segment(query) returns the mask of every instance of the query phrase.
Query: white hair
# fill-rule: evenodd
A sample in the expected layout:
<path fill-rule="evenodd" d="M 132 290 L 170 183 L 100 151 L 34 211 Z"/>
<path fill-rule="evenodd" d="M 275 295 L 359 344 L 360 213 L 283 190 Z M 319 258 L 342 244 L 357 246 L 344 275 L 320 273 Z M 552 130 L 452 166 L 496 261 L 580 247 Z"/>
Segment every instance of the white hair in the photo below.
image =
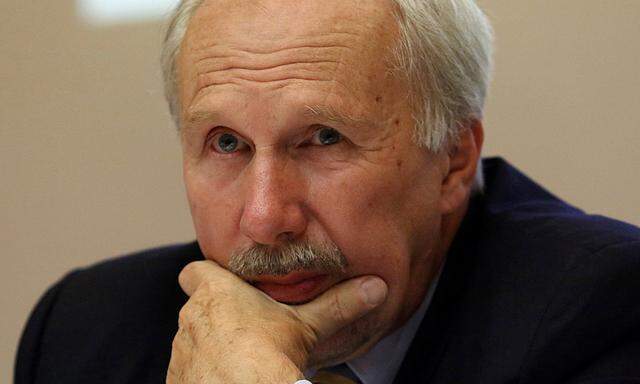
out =
<path fill-rule="evenodd" d="M 395 60 L 394 72 L 405 77 L 410 87 L 410 97 L 414 113 L 415 127 L 414 136 L 417 144 L 436 152 L 442 150 L 458 139 L 461 129 L 467 127 L 470 120 L 481 120 L 492 68 L 492 28 L 486 16 L 473 0 L 393 0 L 396 6 L 395 16 L 399 27 L 399 38 L 393 52 Z M 179 125 L 179 103 L 176 76 L 176 60 L 190 20 L 203 0 L 182 0 L 173 13 L 164 41 L 162 53 L 162 66 L 165 84 L 165 92 L 173 119 Z M 476 178 L 476 189 L 481 189 L 483 184 L 481 168 L 479 163 Z"/>

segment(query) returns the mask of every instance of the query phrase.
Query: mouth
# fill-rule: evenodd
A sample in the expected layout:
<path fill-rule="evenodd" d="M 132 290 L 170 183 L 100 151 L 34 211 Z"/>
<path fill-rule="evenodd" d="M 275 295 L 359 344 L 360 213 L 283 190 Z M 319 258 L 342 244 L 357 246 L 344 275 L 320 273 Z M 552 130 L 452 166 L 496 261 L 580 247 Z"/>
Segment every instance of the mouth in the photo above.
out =
<path fill-rule="evenodd" d="M 276 301 L 288 304 L 301 304 L 310 301 L 328 288 L 326 283 L 330 275 L 309 271 L 300 271 L 281 276 L 260 276 L 252 280 L 251 284 L 262 291 Z"/>

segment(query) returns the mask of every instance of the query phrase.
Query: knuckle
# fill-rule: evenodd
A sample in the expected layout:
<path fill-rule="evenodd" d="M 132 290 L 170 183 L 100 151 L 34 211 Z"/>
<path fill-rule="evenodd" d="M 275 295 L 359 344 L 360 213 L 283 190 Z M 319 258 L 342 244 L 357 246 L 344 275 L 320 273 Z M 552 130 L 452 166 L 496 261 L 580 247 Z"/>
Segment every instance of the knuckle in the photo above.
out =
<path fill-rule="evenodd" d="M 178 317 L 178 324 L 180 328 L 184 328 L 191 320 L 190 318 L 191 316 L 189 307 L 186 305 L 184 306 L 183 306 L 179 312 Z"/>
<path fill-rule="evenodd" d="M 211 309 L 218 306 L 225 305 L 224 303 L 231 301 L 238 297 L 238 293 L 233 291 L 233 287 L 229 286 L 224 281 L 214 280 L 209 280 L 202 283 L 198 288 L 197 296 L 199 301 L 207 304 L 202 306 Z"/>
<path fill-rule="evenodd" d="M 221 286 L 215 281 L 209 280 L 201 284 L 200 289 L 203 289 L 213 297 L 216 297 L 220 290 L 221 290 Z"/>
<path fill-rule="evenodd" d="M 219 283 L 218 285 L 216 281 L 210 280 L 204 280 L 199 282 L 198 286 L 195 289 L 194 295 L 192 295 L 192 301 L 194 300 L 201 301 L 206 299 L 208 300 L 215 297 L 220 289 Z"/>
<path fill-rule="evenodd" d="M 201 316 L 201 311 L 196 309 L 191 303 L 187 303 L 179 312 L 178 317 L 178 321 L 179 331 L 186 332 L 192 332 L 196 326 L 195 324 Z"/>
<path fill-rule="evenodd" d="M 188 339 L 195 340 L 203 335 L 203 331 L 212 326 L 215 318 L 214 314 L 215 310 L 215 301 L 209 296 L 201 295 L 198 297 L 192 297 L 180 310 L 178 314 L 178 334 Z"/>

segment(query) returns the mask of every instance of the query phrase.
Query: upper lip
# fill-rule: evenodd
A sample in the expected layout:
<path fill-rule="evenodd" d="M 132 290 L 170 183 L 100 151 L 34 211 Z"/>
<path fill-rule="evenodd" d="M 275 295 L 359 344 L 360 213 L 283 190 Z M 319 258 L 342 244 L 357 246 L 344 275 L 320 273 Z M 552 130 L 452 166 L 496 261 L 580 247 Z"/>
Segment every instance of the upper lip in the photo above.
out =
<path fill-rule="evenodd" d="M 284 285 L 293 285 L 309 279 L 319 277 L 325 275 L 325 274 L 315 271 L 296 271 L 288 274 L 279 276 L 277 275 L 262 275 L 251 279 L 253 283 L 262 283 Z"/>

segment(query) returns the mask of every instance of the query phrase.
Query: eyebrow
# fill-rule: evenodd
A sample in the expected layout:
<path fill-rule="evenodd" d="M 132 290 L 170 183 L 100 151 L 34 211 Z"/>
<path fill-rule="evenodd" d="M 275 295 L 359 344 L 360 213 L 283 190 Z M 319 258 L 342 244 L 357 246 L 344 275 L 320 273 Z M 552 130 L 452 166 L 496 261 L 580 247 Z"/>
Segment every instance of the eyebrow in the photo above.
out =
<path fill-rule="evenodd" d="M 181 124 L 179 128 L 179 132 L 183 134 L 191 134 L 192 132 L 197 130 L 200 125 L 206 122 L 219 120 L 220 114 L 216 111 L 207 111 L 199 110 L 201 111 L 196 111 L 188 115 L 185 119 L 184 124 Z"/>
<path fill-rule="evenodd" d="M 188 127 L 191 126 L 196 126 L 203 122 L 213 120 L 220 115 L 215 111 L 195 111 L 186 118 L 184 126 Z"/>
<path fill-rule="evenodd" d="M 305 105 L 305 115 L 308 117 L 314 117 L 329 122 L 338 124 L 344 126 L 349 126 L 358 127 L 371 125 L 371 122 L 337 110 L 327 105 Z M 184 123 L 180 128 L 183 133 L 187 133 L 198 127 L 201 124 L 205 122 L 217 120 L 220 116 L 219 112 L 215 111 L 204 111 L 195 111 L 187 117 Z"/>
<path fill-rule="evenodd" d="M 354 117 L 354 116 L 337 110 L 329 106 L 323 105 L 306 105 L 306 115 L 312 117 L 319 118 L 327 121 L 336 123 L 347 126 L 360 126 L 368 124 L 366 120 L 359 118 Z"/>

